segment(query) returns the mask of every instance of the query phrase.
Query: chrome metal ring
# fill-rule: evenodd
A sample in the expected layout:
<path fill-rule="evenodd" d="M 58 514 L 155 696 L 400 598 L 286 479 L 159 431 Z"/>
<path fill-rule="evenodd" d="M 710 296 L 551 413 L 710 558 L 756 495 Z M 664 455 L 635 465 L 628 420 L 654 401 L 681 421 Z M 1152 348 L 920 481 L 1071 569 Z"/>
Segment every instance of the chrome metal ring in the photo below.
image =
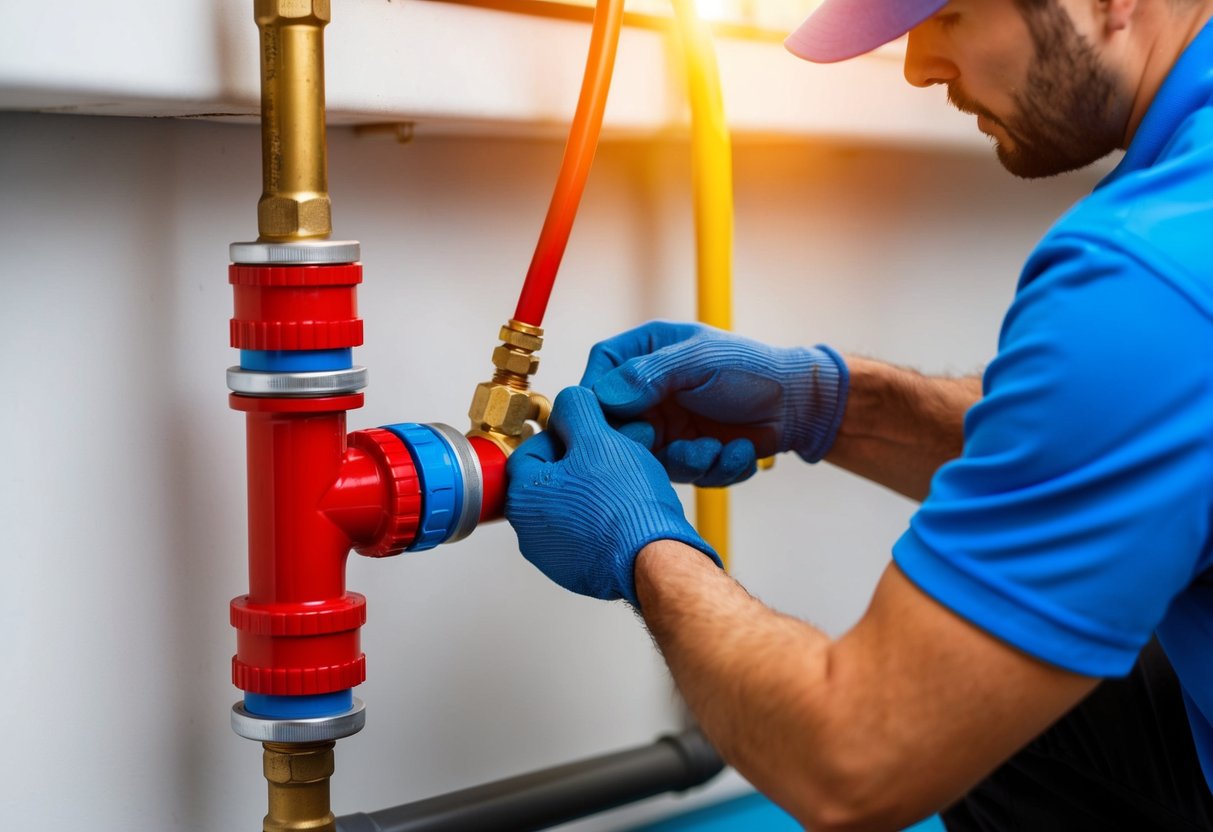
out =
<path fill-rule="evenodd" d="M 340 370 L 301 372 L 265 372 L 244 370 L 237 365 L 227 369 L 227 387 L 237 394 L 253 396 L 310 397 L 346 394 L 360 391 L 367 386 L 367 369 L 360 366 Z"/>
<path fill-rule="evenodd" d="M 463 434 L 451 426 L 441 423 L 430 423 L 426 425 L 438 434 L 459 461 L 463 484 L 463 497 L 461 513 L 450 536 L 446 538 L 445 543 L 455 542 L 468 536 L 478 525 L 483 502 L 483 475 L 479 459 L 474 449 Z"/>
<path fill-rule="evenodd" d="M 243 702 L 238 702 L 231 708 L 231 726 L 240 737 L 262 742 L 299 743 L 330 741 L 353 735 L 365 726 L 365 704 L 355 696 L 352 708 L 344 713 L 329 717 L 286 719 L 277 719 L 260 717 L 250 713 L 245 708 Z"/>
<path fill-rule="evenodd" d="M 306 265 L 354 263 L 360 261 L 360 243 L 356 241 L 322 240 L 301 240 L 292 242 L 238 242 L 230 244 L 229 255 L 231 262 L 238 264 L 255 265 Z"/>

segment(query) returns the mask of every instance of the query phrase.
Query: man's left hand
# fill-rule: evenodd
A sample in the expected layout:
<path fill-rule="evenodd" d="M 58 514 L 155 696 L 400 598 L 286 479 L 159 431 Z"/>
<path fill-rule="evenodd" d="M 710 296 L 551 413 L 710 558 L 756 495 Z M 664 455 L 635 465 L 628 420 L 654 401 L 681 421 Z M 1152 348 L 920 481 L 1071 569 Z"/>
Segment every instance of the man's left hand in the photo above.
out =
<path fill-rule="evenodd" d="M 603 599 L 624 598 L 638 607 L 633 571 L 636 556 L 647 543 L 668 538 L 689 544 L 720 564 L 718 556 L 689 524 L 663 467 L 646 448 L 609 427 L 592 391 L 575 387 L 562 391 L 556 398 L 546 431 L 525 442 L 508 460 L 509 483 L 505 513 L 517 533 L 522 554 L 556 583 L 576 593 Z"/>

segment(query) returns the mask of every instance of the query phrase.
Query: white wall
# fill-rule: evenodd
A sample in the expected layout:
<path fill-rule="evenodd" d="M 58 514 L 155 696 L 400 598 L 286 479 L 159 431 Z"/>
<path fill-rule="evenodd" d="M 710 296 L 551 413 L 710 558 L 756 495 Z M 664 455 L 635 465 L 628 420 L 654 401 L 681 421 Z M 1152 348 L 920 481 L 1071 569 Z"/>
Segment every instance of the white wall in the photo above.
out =
<path fill-rule="evenodd" d="M 12 829 L 258 829 L 265 796 L 257 746 L 231 733 L 229 598 L 245 591 L 242 416 L 227 409 L 223 370 L 236 359 L 226 340 L 232 297 L 226 279 L 227 243 L 254 237 L 260 147 L 256 128 L 211 123 L 42 116 L 0 113 L 0 342 L 6 362 L 0 409 L 0 522 L 4 578 L 0 583 L 6 753 L 0 756 L 0 796 Z M 455 545 L 379 562 L 351 556 L 348 585 L 368 595 L 366 731 L 339 743 L 333 805 L 338 813 L 373 809 L 652 739 L 678 723 L 668 678 L 643 631 L 626 607 L 581 599 L 554 587 L 518 555 L 509 526 L 496 524 Z M 821 341 L 932 370 L 970 371 L 987 361 L 1023 255 L 1060 209 L 1095 181 L 1091 175 L 1031 185 L 1012 181 L 989 158 L 801 145 L 747 146 L 737 149 L 736 329 L 782 344 Z M 336 235 L 362 241 L 366 279 L 360 295 L 368 342 L 355 359 L 372 370 L 366 408 L 351 414 L 351 429 L 397 421 L 447 421 L 461 428 L 473 385 L 486 377 L 498 326 L 510 315 L 546 206 L 562 146 L 554 142 L 429 139 L 406 145 L 335 130 L 329 148 Z M 636 143 L 602 147 L 549 312 L 540 388 L 552 394 L 576 379 L 591 342 L 650 317 L 691 315 L 692 253 L 686 147 Z M 758 596 L 838 633 L 856 618 L 913 505 L 844 474 L 788 459 L 735 491 L 735 572 Z M 569 828 L 613 829 L 684 806 L 670 797 Z M 709 797 L 744 788 L 735 774 L 714 785 Z"/>

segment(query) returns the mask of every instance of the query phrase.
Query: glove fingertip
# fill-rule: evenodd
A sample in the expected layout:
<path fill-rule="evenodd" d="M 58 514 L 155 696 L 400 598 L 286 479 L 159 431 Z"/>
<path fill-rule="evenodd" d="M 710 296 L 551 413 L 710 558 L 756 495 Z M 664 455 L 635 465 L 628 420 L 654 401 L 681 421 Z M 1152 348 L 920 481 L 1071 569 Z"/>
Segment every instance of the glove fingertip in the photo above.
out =
<path fill-rule="evenodd" d="M 625 423 L 617 428 L 619 433 L 652 452 L 656 439 L 656 429 L 652 424 L 642 421 Z"/>
<path fill-rule="evenodd" d="M 564 389 L 556 396 L 549 419 L 549 430 L 557 435 L 567 449 L 571 450 L 579 435 L 596 434 L 609 429 L 605 416 L 593 392 L 583 387 L 572 386 Z"/>
<path fill-rule="evenodd" d="M 701 437 L 693 440 L 676 440 L 668 445 L 665 462 L 672 480 L 677 482 L 698 483 L 710 471 L 717 460 L 721 449 L 721 443 L 712 437 Z"/>
<path fill-rule="evenodd" d="M 731 441 L 721 450 L 719 466 L 722 476 L 726 480 L 725 484 L 731 484 L 743 481 L 757 472 L 757 456 L 755 447 L 749 439 L 742 438 Z"/>
<path fill-rule="evenodd" d="M 597 380 L 615 368 L 616 364 L 605 353 L 598 351 L 596 347 L 591 353 L 587 361 L 587 365 L 579 382 L 579 386 L 591 388 Z"/>
<path fill-rule="evenodd" d="M 591 385 L 594 393 L 604 410 L 616 415 L 627 416 L 638 414 L 650 406 L 645 385 L 639 383 L 633 368 L 625 366 L 606 373 Z"/>

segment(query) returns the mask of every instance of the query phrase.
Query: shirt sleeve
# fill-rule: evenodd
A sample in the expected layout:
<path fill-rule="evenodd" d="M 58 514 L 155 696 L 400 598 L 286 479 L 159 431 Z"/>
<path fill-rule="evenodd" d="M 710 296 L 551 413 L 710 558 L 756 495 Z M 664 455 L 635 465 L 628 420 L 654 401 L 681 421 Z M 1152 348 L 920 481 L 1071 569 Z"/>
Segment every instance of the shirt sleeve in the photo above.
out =
<path fill-rule="evenodd" d="M 1213 322 L 1174 285 L 1124 252 L 1083 239 L 1063 237 L 1041 248 L 1028 263 L 1018 296 L 1003 325 L 999 353 L 985 373 L 983 399 L 966 415 L 964 455 L 938 470 L 929 495 L 894 548 L 894 559 L 908 578 L 930 596 L 980 628 L 1034 656 L 1074 672 L 1095 676 L 1126 674 L 1171 602 L 1207 560 L 1213 473 L 1213 369 Z"/>

